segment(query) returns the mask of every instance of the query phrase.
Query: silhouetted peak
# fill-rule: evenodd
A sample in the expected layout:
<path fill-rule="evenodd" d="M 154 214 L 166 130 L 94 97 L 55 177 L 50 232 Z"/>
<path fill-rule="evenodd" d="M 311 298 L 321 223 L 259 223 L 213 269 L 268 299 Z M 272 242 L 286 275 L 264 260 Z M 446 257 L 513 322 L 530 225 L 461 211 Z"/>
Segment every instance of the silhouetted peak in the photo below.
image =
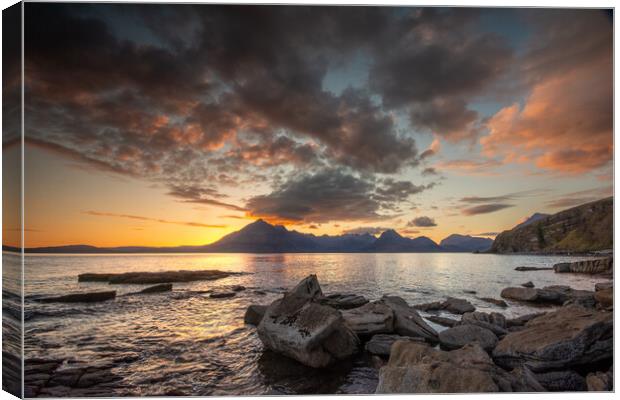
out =
<path fill-rule="evenodd" d="M 384 239 L 382 240 L 391 239 L 395 239 L 402 238 L 402 236 L 392 229 L 390 229 L 385 231 L 380 235 L 379 239 Z"/>

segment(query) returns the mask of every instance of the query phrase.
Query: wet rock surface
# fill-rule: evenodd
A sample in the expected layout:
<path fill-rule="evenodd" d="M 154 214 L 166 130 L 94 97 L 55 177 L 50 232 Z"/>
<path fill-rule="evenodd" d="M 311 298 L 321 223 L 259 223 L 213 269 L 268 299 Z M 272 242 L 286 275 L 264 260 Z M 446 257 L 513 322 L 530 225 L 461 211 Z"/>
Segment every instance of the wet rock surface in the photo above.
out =
<path fill-rule="evenodd" d="M 460 321 L 450 318 L 443 317 L 439 316 L 432 315 L 427 317 L 428 320 L 442 326 L 449 327 L 453 327 L 459 324 L 461 322 Z"/>
<path fill-rule="evenodd" d="M 390 360 L 387 365 L 381 368 L 376 394 L 401 393 L 469 393 L 511 391 L 544 391 L 530 372 L 522 369 L 509 373 L 494 365 L 488 354 L 478 345 L 468 345 L 460 349 L 452 351 L 445 351 L 437 350 L 425 344 L 398 341 L 392 345 Z"/>
<path fill-rule="evenodd" d="M 337 309 L 347 310 L 363 306 L 369 302 L 365 297 L 359 295 L 349 294 L 333 294 L 320 298 L 319 301 L 320 303 Z"/>
<path fill-rule="evenodd" d="M 394 332 L 403 336 L 420 337 L 431 342 L 438 342 L 437 332 L 432 327 L 428 325 L 415 309 L 408 304 L 404 299 L 396 296 L 383 296 L 380 301 L 390 307 L 394 313 Z"/>
<path fill-rule="evenodd" d="M 370 353 L 375 355 L 387 357 L 390 355 L 390 351 L 391 347 L 395 342 L 400 340 L 405 341 L 411 341 L 424 342 L 424 339 L 417 337 L 413 338 L 413 337 L 402 336 L 393 334 L 378 334 L 373 336 L 371 340 L 367 342 L 365 346 L 365 350 Z"/>
<path fill-rule="evenodd" d="M 579 261 L 567 263 L 559 263 L 554 265 L 553 270 L 557 273 L 574 273 L 597 274 L 605 274 L 613 272 L 613 257 L 607 257 L 605 258 Z"/>
<path fill-rule="evenodd" d="M 225 278 L 232 275 L 239 275 L 240 273 L 227 272 L 216 270 L 180 270 L 179 271 L 145 272 L 111 273 L 87 273 L 78 275 L 78 282 L 107 282 L 111 284 L 155 284 L 177 282 L 188 282 L 202 280 L 213 280 Z"/>
<path fill-rule="evenodd" d="M 509 306 L 508 305 L 504 300 L 487 297 L 480 297 L 479 299 L 488 303 L 490 303 L 502 308 L 506 308 Z"/>
<path fill-rule="evenodd" d="M 236 292 L 214 292 L 216 293 L 212 293 L 208 296 L 211 298 L 218 299 L 231 298 L 236 296 Z"/>
<path fill-rule="evenodd" d="M 551 267 L 532 267 L 522 266 L 520 267 L 516 267 L 515 270 L 518 271 L 524 272 L 531 271 L 536 271 L 553 270 L 553 268 Z"/>
<path fill-rule="evenodd" d="M 476 343 L 486 351 L 492 351 L 498 342 L 497 336 L 490 330 L 474 325 L 465 324 L 467 325 L 460 325 L 444 330 L 439 333 L 439 340 L 442 349 L 451 350 L 458 349 L 468 344 Z"/>
<path fill-rule="evenodd" d="M 494 313 L 475 312 L 470 313 L 465 313 L 461 319 L 461 324 L 466 324 L 475 325 L 489 330 L 499 337 L 500 337 L 508 333 L 507 329 L 506 320 L 502 314 L 493 312 Z"/>
<path fill-rule="evenodd" d="M 138 294 L 146 294 L 159 293 L 171 291 L 173 286 L 171 283 L 164 283 L 166 284 L 161 284 L 149 287 L 146 288 L 138 292 Z"/>
<path fill-rule="evenodd" d="M 493 358 L 498 365 L 507 368 L 513 368 L 519 366 L 525 366 L 535 371 L 544 371 L 570 368 L 574 366 L 585 365 L 611 359 L 613 351 L 613 315 L 609 312 L 588 309 L 575 305 L 570 305 L 531 320 L 525 324 L 525 329 L 507 334 L 498 344 L 493 351 Z"/>
<path fill-rule="evenodd" d="M 394 331 L 394 313 L 389 306 L 382 302 L 375 302 L 373 303 L 368 303 L 360 307 L 349 310 L 342 311 L 342 315 L 347 325 L 359 336 L 368 336 L 380 333 L 390 333 Z"/>
<path fill-rule="evenodd" d="M 448 297 L 445 301 L 441 302 L 434 302 L 414 305 L 414 308 L 424 311 L 435 311 L 444 310 L 454 314 L 463 314 L 467 312 L 471 312 L 475 311 L 475 308 L 469 301 L 462 299 L 452 297 Z"/>
<path fill-rule="evenodd" d="M 52 303 L 56 302 L 61 303 L 81 303 L 100 302 L 114 299 L 116 296 L 116 291 L 101 291 L 99 292 L 78 293 L 52 297 L 47 297 L 39 299 L 38 301 L 46 303 Z"/>
<path fill-rule="evenodd" d="M 558 392 L 575 391 L 583 391 L 587 390 L 586 379 L 573 370 L 566 370 L 564 371 L 553 371 L 535 374 L 537 380 L 546 390 Z"/>
<path fill-rule="evenodd" d="M 250 305 L 246 310 L 244 317 L 244 323 L 258 326 L 264 316 L 268 306 L 264 305 Z"/>

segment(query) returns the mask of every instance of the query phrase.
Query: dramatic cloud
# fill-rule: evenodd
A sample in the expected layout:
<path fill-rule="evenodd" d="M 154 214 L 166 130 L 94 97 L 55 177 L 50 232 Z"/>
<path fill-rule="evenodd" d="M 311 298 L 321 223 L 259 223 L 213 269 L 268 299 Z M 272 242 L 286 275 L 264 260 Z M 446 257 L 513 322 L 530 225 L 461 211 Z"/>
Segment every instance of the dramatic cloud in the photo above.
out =
<path fill-rule="evenodd" d="M 495 203 L 497 204 L 484 204 L 477 206 L 466 208 L 462 210 L 462 214 L 469 216 L 490 213 L 502 210 L 508 208 L 515 206 L 511 204 Z"/>
<path fill-rule="evenodd" d="M 249 215 L 273 221 L 285 221 L 289 223 L 313 222 L 319 223 L 342 220 L 379 220 L 396 216 L 399 211 L 398 205 L 402 202 L 407 201 L 409 197 L 433 186 L 432 185 L 418 186 L 406 181 L 396 181 L 389 179 L 377 181 L 360 177 L 337 170 L 330 169 L 294 177 L 285 182 L 270 194 L 252 197 L 248 201 L 246 205 Z"/>
<path fill-rule="evenodd" d="M 567 174 L 583 173 L 608 166 L 613 156 L 612 130 L 613 126 L 612 38 L 611 21 L 606 12 L 598 10 L 583 10 L 579 12 L 567 10 L 554 13 L 548 11 L 529 15 L 538 29 L 532 36 L 532 43 L 522 62 L 524 79 L 532 83 L 531 90 L 524 104 L 515 103 L 502 109 L 489 119 L 487 124 L 489 135 L 481 139 L 484 154 L 490 157 L 502 157 L 505 162 L 531 163 L 540 168 Z M 568 29 L 565 23 L 566 19 L 574 22 Z"/>
<path fill-rule="evenodd" d="M 122 218 L 141 221 L 153 222 L 167 224 L 183 225 L 192 227 L 207 228 L 226 228 L 226 225 L 213 225 L 194 222 L 173 221 L 162 219 L 153 218 L 133 215 L 112 213 L 105 212 L 89 211 L 82 212 L 88 215 L 102 217 L 109 217 Z"/>
<path fill-rule="evenodd" d="M 409 227 L 433 227 L 437 226 L 435 220 L 429 217 L 425 216 L 421 216 L 414 219 L 407 223 L 408 228 Z"/>

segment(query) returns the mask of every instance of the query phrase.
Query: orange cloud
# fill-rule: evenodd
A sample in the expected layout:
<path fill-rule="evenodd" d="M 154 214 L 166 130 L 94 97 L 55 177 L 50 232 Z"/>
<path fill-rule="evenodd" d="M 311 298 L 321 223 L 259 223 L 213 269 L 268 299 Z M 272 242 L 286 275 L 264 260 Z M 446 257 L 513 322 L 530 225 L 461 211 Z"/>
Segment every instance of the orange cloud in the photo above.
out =
<path fill-rule="evenodd" d="M 532 163 L 540 168 L 568 174 L 574 174 L 592 171 L 608 165 L 613 156 L 613 93 L 611 61 L 606 59 L 578 69 L 546 78 L 534 86 L 523 107 L 516 103 L 499 111 L 488 122 L 489 135 L 481 139 L 483 153 L 489 157 L 502 157 L 504 162 Z"/>

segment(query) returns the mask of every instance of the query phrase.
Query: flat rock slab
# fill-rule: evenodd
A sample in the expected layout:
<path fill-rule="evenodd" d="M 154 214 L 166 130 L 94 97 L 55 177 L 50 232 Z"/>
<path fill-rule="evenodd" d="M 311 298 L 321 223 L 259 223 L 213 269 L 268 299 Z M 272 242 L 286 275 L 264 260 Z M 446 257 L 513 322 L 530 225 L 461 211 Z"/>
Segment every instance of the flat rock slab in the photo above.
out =
<path fill-rule="evenodd" d="M 502 290 L 501 297 L 513 300 L 543 304 L 554 304 L 561 305 L 570 300 L 581 302 L 587 301 L 591 299 L 593 303 L 594 292 L 573 289 L 567 286 L 559 285 L 547 286 L 541 289 L 536 288 L 516 287 L 509 287 Z"/>
<path fill-rule="evenodd" d="M 173 286 L 171 283 L 164 283 L 166 284 L 161 284 L 153 286 L 148 287 L 137 293 L 139 294 L 148 294 L 166 292 L 171 291 Z"/>
<path fill-rule="evenodd" d="M 411 341 L 424 342 L 424 339 L 420 338 L 416 338 L 403 336 L 392 334 L 378 334 L 373 336 L 371 340 L 366 343 L 365 347 L 366 351 L 372 354 L 380 356 L 389 357 L 390 353 L 391 346 L 397 341 L 401 340 L 406 341 Z"/>
<path fill-rule="evenodd" d="M 238 275 L 242 273 L 227 272 L 216 270 L 180 270 L 179 271 L 145 272 L 111 273 L 105 273 L 101 274 L 95 273 L 87 273 L 78 275 L 78 282 L 85 282 L 91 281 L 100 282 L 107 282 L 111 284 L 153 284 L 177 282 L 187 282 L 203 280 L 214 280 L 224 278 L 233 275 Z"/>
<path fill-rule="evenodd" d="M 116 296 L 116 291 L 104 291 L 101 292 L 77 293 L 54 297 L 41 298 L 37 301 L 48 303 L 58 302 L 63 303 L 81 303 L 100 302 L 114 299 Z"/>
<path fill-rule="evenodd" d="M 226 298 L 231 298 L 236 296 L 236 292 L 215 292 L 217 293 L 212 293 L 208 296 L 211 298 L 219 299 Z"/>
<path fill-rule="evenodd" d="M 363 296 L 352 294 L 333 294 L 320 298 L 319 301 L 320 303 L 338 309 L 346 310 L 360 307 L 370 302 Z"/>
<path fill-rule="evenodd" d="M 425 321 L 413 307 L 409 306 L 405 300 L 396 296 L 383 296 L 380 301 L 390 307 L 394 313 L 394 332 L 402 336 L 421 337 L 430 342 L 434 343 L 438 342 L 437 332 Z"/>
<path fill-rule="evenodd" d="M 531 271 L 536 271 L 553 270 L 553 268 L 551 267 L 530 267 L 522 266 L 520 267 L 516 267 L 515 270 L 518 271 L 524 272 Z"/>
<path fill-rule="evenodd" d="M 493 304 L 499 307 L 506 308 L 508 307 L 508 305 L 504 300 L 487 297 L 479 297 L 478 299 L 485 302 L 492 304 Z"/>
<path fill-rule="evenodd" d="M 445 301 L 441 302 L 434 302 L 421 304 L 417 304 L 412 307 L 424 311 L 435 311 L 444 310 L 454 314 L 463 314 L 467 312 L 471 312 L 475 311 L 475 308 L 468 300 L 451 297 L 448 297 Z"/>
<path fill-rule="evenodd" d="M 613 273 L 613 257 L 605 257 L 607 258 L 580 261 L 567 263 L 561 263 L 555 264 L 553 268 L 556 273 L 575 273 L 596 274 Z"/>
<path fill-rule="evenodd" d="M 443 317 L 439 316 L 432 315 L 425 318 L 428 319 L 428 320 L 439 325 L 447 327 L 453 327 L 459 324 L 460 321 L 450 318 Z"/>
<path fill-rule="evenodd" d="M 611 359 L 613 352 L 613 315 L 609 312 L 587 309 L 577 305 L 569 305 L 531 320 L 525 324 L 525 329 L 515 332 L 511 332 L 500 341 L 493 351 L 493 357 L 496 363 L 505 368 L 513 368 L 519 366 L 525 366 L 536 372 L 565 369 Z"/>
<path fill-rule="evenodd" d="M 524 369 L 516 369 L 509 373 L 494 365 L 488 354 L 478 344 L 468 345 L 458 350 L 448 351 L 437 350 L 427 345 L 413 342 L 397 341 L 392 345 L 390 358 L 387 365 L 380 369 L 379 383 L 376 390 L 376 394 L 437 393 L 465 393 L 521 391 L 528 392 L 544 391 L 543 387 L 538 384 L 531 373 Z"/>
<path fill-rule="evenodd" d="M 466 324 L 475 325 L 490 330 L 496 335 L 500 337 L 508 333 L 507 329 L 506 320 L 503 314 L 492 312 L 494 313 L 474 312 L 472 313 L 465 313 L 461 319 L 461 324 Z"/>
<path fill-rule="evenodd" d="M 383 303 L 378 302 L 368 303 L 360 307 L 348 310 L 343 310 L 341 313 L 347 325 L 358 335 L 363 335 L 367 336 L 382 333 L 390 333 L 394 331 L 394 313 L 390 307 Z"/>
<path fill-rule="evenodd" d="M 458 349 L 468 344 L 476 343 L 486 351 L 491 351 L 498 344 L 498 338 L 492 331 L 475 325 L 471 325 L 459 325 L 455 327 L 447 329 L 439 333 L 439 339 L 441 347 L 447 350 L 451 350 Z"/>

